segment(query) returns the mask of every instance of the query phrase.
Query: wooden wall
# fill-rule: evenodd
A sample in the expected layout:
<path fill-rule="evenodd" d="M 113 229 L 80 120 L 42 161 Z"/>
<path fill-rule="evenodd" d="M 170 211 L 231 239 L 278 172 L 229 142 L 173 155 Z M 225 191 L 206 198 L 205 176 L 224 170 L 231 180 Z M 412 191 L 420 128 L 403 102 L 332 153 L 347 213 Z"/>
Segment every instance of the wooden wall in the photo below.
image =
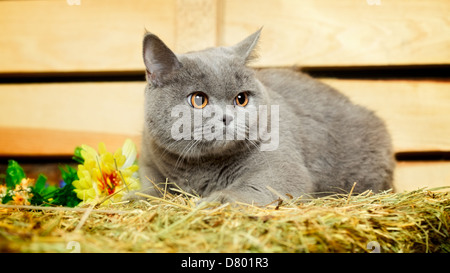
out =
<path fill-rule="evenodd" d="M 402 154 L 396 173 L 396 190 L 409 190 L 427 186 L 431 187 L 450 185 L 450 97 L 450 75 L 446 74 L 450 65 L 450 2 L 446 0 L 419 1 L 381 0 L 379 6 L 368 0 L 319 0 L 315 1 L 285 0 L 52 0 L 51 1 L 0 1 L 0 121 L 0 158 L 18 157 L 70 156 L 75 146 L 85 143 L 95 146 L 102 140 L 110 150 L 120 147 L 127 136 L 139 143 L 143 113 L 144 68 L 141 53 L 142 37 L 146 29 L 158 35 L 177 53 L 213 46 L 232 45 L 263 26 L 263 31 L 259 46 L 260 59 L 254 63 L 254 67 L 302 67 L 308 71 L 333 71 L 322 80 L 346 94 L 355 102 L 372 108 L 386 121 L 393 138 L 395 151 Z M 348 72 L 342 77 L 342 71 L 356 71 L 354 77 Z"/>

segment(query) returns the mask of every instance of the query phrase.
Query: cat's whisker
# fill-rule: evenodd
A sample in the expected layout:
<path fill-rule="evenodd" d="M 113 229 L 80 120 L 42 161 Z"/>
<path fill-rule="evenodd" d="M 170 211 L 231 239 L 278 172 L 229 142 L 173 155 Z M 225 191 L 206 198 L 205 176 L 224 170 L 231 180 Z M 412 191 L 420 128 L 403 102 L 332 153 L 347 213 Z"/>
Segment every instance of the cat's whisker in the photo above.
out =
<path fill-rule="evenodd" d="M 161 155 L 161 157 L 164 157 L 167 153 L 171 152 L 173 152 L 169 150 L 178 144 L 176 141 L 170 143 L 168 140 L 167 142 L 162 144 L 162 145 L 160 146 L 165 147 Z"/>
<path fill-rule="evenodd" d="M 201 140 L 196 140 L 194 144 L 190 149 L 192 150 L 196 149 L 194 150 L 197 150 L 197 147 L 200 143 L 201 145 Z"/>
<path fill-rule="evenodd" d="M 188 155 L 191 149 L 198 144 L 201 140 L 196 140 L 192 141 L 188 144 L 186 146 L 182 151 L 179 156 L 177 160 L 174 169 L 175 167 L 175 169 L 179 167 L 179 163 L 181 163 L 181 160 L 184 160 L 186 155 Z"/>
<path fill-rule="evenodd" d="M 181 160 L 185 159 L 184 158 L 184 152 L 189 149 L 188 147 L 194 143 L 195 143 L 195 141 L 193 142 L 189 142 L 183 149 L 179 155 L 175 164 L 174 169 L 177 169 L 179 167 L 179 163 L 181 163 Z"/>

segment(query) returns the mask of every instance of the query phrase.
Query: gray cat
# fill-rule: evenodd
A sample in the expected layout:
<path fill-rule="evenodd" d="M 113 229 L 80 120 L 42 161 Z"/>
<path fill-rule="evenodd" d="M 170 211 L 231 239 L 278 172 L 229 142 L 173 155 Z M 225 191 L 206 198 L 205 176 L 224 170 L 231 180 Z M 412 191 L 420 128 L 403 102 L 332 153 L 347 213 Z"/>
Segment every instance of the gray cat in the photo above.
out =
<path fill-rule="evenodd" d="M 346 97 L 332 88 L 301 73 L 286 69 L 251 69 L 246 65 L 256 57 L 254 49 L 260 36 L 260 30 L 234 46 L 211 48 L 205 50 L 176 55 L 155 35 L 148 33 L 144 37 L 143 52 L 148 84 L 145 90 L 145 119 L 139 163 L 143 191 L 154 196 L 162 195 L 160 191 L 154 188 L 155 183 L 164 189 L 164 182 L 175 183 L 185 191 L 200 195 L 204 201 L 232 202 L 236 201 L 261 205 L 269 204 L 280 197 L 319 196 L 339 192 L 349 192 L 355 182 L 354 194 L 370 189 L 376 192 L 392 188 L 393 171 L 395 163 L 389 135 L 383 122 L 373 112 L 354 104 Z M 256 109 L 257 119 L 246 116 L 243 123 L 237 118 L 239 113 L 244 113 L 247 109 Z M 244 130 L 245 138 L 226 138 L 237 130 Z M 184 123 L 195 118 L 198 122 Z M 255 130 L 264 127 L 268 130 Z"/>

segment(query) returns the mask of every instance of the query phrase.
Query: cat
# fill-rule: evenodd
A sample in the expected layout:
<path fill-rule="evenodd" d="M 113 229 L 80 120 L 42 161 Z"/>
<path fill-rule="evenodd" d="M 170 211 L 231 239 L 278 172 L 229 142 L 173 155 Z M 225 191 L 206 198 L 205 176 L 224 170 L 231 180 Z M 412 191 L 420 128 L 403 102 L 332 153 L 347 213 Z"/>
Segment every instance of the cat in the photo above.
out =
<path fill-rule="evenodd" d="M 261 33 L 261 29 L 237 44 L 229 47 L 218 47 L 182 54 L 175 54 L 154 34 L 146 32 L 143 42 L 143 57 L 146 70 L 147 85 L 145 91 L 145 119 L 139 161 L 142 192 L 159 197 L 163 192 L 154 187 L 165 188 L 165 183 L 173 183 L 183 190 L 201 196 L 200 202 L 240 202 L 263 206 L 272 203 L 279 198 L 318 197 L 339 192 L 349 192 L 353 187 L 353 193 L 359 193 L 369 190 L 376 192 L 393 188 L 393 175 L 395 163 L 389 134 L 383 121 L 370 110 L 352 103 L 348 98 L 331 87 L 295 70 L 278 68 L 252 69 L 247 65 L 258 56 L 255 49 Z M 257 118 L 243 122 L 235 117 L 247 109 L 256 109 Z M 227 128 L 239 128 L 245 132 L 245 137 L 229 139 L 225 133 Z M 262 133 L 254 129 L 265 126 L 269 129 Z M 190 122 L 196 116 L 197 121 Z"/>

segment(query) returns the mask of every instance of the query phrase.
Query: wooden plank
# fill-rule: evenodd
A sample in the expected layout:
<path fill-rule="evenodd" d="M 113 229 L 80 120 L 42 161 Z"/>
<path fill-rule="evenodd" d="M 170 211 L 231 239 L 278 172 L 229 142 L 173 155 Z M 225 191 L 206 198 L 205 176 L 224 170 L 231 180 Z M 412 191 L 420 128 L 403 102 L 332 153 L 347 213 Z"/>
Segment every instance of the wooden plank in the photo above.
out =
<path fill-rule="evenodd" d="M 0 127 L 9 128 L 45 129 L 75 132 L 79 131 L 86 132 L 125 135 L 140 135 L 144 118 L 143 99 L 145 82 L 100 82 L 96 83 L 62 83 L 40 84 L 0 84 Z M 351 98 L 355 103 L 366 106 L 373 110 L 386 121 L 388 128 L 392 135 L 395 152 L 450 151 L 450 116 L 448 112 L 450 108 L 450 82 L 424 81 L 409 81 L 391 80 L 387 81 L 322 79 L 324 82 L 336 88 Z M 0 131 L 0 143 L 9 143 L 4 140 Z M 19 141 L 27 142 L 28 138 L 24 138 Z"/>
<path fill-rule="evenodd" d="M 446 81 L 416 81 L 394 80 L 351 80 L 323 79 L 324 82 L 336 88 L 348 96 L 356 103 L 367 107 L 375 111 L 385 121 L 393 139 L 394 148 L 396 152 L 446 151 L 450 151 L 450 117 L 449 113 L 450 107 L 450 82 Z"/>
<path fill-rule="evenodd" d="M 143 105 L 145 82 L 104 82 L 88 83 L 61 83 L 39 84 L 0 84 L 0 127 L 14 127 L 36 129 L 51 129 L 100 133 L 140 135 L 142 127 L 144 114 Z"/>
<path fill-rule="evenodd" d="M 397 192 L 416 190 L 425 187 L 432 188 L 446 186 L 450 186 L 450 162 L 446 161 L 438 161 L 436 162 L 398 162 L 395 172 L 395 180 L 394 185 Z"/>
<path fill-rule="evenodd" d="M 326 0 L 310 1 L 282 0 L 248 1 L 230 0 L 132 0 L 125 2 L 118 0 L 82 0 L 80 5 L 68 5 L 66 1 L 0 1 L 0 27 L 3 31 L 0 40 L 0 73 L 73 72 L 108 71 L 135 71 L 144 69 L 141 56 L 141 44 L 144 28 L 160 36 L 168 45 L 179 53 L 219 44 L 229 45 L 234 44 L 264 25 L 261 41 L 260 61 L 254 64 L 258 66 L 284 66 L 288 65 L 319 66 L 444 64 L 450 64 L 450 33 L 444 30 L 449 28 L 448 13 L 450 9 L 450 2 L 445 0 L 422 1 L 418 0 L 404 1 L 399 0 L 383 1 L 380 6 L 368 5 L 366 1 L 345 0 L 339 1 Z"/>
<path fill-rule="evenodd" d="M 209 47 L 217 46 L 219 34 L 219 24 L 221 8 L 221 0 L 177 0 L 175 14 L 176 21 L 175 34 L 175 45 L 174 50 L 178 52 L 185 52 L 197 50 Z"/>
<path fill-rule="evenodd" d="M 121 71 L 130 70 L 144 70 L 142 59 L 142 40 L 145 29 L 158 34 L 169 46 L 174 46 L 175 0 L 154 0 L 150 1 L 142 0 L 123 1 L 119 0 L 81 0 L 79 5 L 68 5 L 67 0 L 53 1 L 33 0 L 35 1 L 0 1 L 0 28 L 2 32 L 0 39 L 0 73 L 47 72 Z"/>
<path fill-rule="evenodd" d="M 450 64 L 450 32 L 445 30 L 450 28 L 449 14 L 450 10 L 450 0 L 433 0 L 429 1 L 413 0 L 406 1 L 400 0 L 380 1 L 382 5 L 369 5 L 367 1 L 343 0 L 339 1 L 325 0 L 309 1 L 287 0 L 246 0 L 227 0 L 225 4 L 224 17 L 224 44 L 231 45 L 264 25 L 260 43 L 260 60 L 255 63 L 256 66 L 285 66 L 289 65 L 312 66 L 353 66 L 390 65 Z"/>
<path fill-rule="evenodd" d="M 20 156 L 73 156 L 74 149 L 82 144 L 86 144 L 97 149 L 99 143 L 104 142 L 108 150 L 112 152 L 123 145 L 126 138 L 132 139 L 137 146 L 140 147 L 140 135 L 126 135 L 92 132 L 43 129 L 17 128 L 0 127 L 1 136 L 0 155 L 9 157 Z"/>

